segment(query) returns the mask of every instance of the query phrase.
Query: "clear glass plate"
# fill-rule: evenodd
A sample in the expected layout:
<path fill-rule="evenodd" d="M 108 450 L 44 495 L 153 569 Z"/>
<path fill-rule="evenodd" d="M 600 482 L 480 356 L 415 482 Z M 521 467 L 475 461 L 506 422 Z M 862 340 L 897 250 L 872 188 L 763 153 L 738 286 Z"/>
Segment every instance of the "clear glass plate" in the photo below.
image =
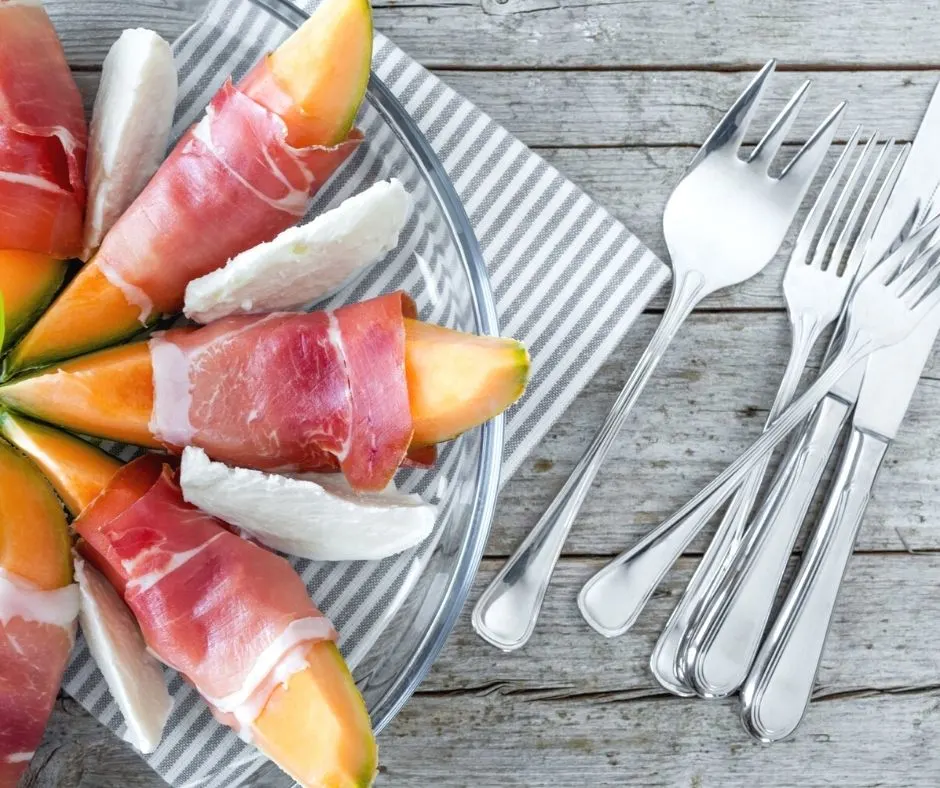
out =
<path fill-rule="evenodd" d="M 496 499 L 503 436 L 500 418 L 446 446 L 433 471 L 403 471 L 397 479 L 402 489 L 418 492 L 439 506 L 439 518 L 432 538 L 416 550 L 376 563 L 320 564 L 295 561 L 316 602 L 333 618 L 378 732 L 394 718 L 427 673 L 450 632 L 465 601 L 489 531 Z M 374 74 L 357 125 L 366 133 L 366 142 L 317 197 L 311 213 L 318 213 L 379 180 L 395 176 L 414 196 L 415 208 L 398 249 L 326 303 L 333 305 L 401 288 L 413 295 L 424 319 L 479 334 L 498 334 L 497 318 L 483 259 L 462 205 L 430 145 L 389 89 Z M 181 84 L 175 132 L 177 136 L 199 116 L 218 85 L 231 74 L 236 78 L 302 23 L 306 15 L 286 0 L 224 0 L 210 3 L 185 0 L 51 0 L 46 4 L 90 106 L 104 54 L 125 27 L 148 26 L 175 43 Z M 190 786 L 235 785 L 250 772 L 258 780 L 260 763 L 230 733 L 218 727 L 177 678 L 170 682 L 178 704 L 165 743 L 149 760 L 171 783 Z M 100 680 L 87 662 L 87 651 L 80 645 L 65 688 L 119 733 L 122 727 L 116 707 L 101 693 Z M 126 458 L 132 450 L 110 444 L 109 448 Z M 261 784 L 281 784 L 272 773 Z"/>

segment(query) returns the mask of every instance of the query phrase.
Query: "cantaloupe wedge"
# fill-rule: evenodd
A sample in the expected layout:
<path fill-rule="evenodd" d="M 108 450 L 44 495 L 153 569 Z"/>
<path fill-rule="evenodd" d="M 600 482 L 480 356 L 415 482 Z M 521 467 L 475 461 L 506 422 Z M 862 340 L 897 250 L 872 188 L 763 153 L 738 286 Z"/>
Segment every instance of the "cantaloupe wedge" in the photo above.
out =
<path fill-rule="evenodd" d="M 283 118 L 288 126 L 288 141 L 295 146 L 334 145 L 344 140 L 351 130 L 368 83 L 371 65 L 373 37 L 372 11 L 368 0 L 325 0 L 310 18 L 268 57 L 268 72 L 282 90 L 293 102 L 292 106 L 275 105 L 271 100 L 272 91 L 253 91 L 250 83 L 245 85 L 246 92 Z"/>
<path fill-rule="evenodd" d="M 519 398 L 524 390 L 530 368 L 526 349 L 514 340 L 478 336 L 406 319 L 406 375 L 415 430 L 413 445 L 418 448 L 453 438 L 499 414 Z M 31 416 L 84 434 L 151 447 L 159 446 L 149 428 L 153 403 L 152 368 L 148 343 L 138 342 L 67 361 L 0 386 L 0 403 Z"/>
<path fill-rule="evenodd" d="M 35 465 L 18 451 L 0 439 L 0 568 L 30 582 L 40 590 L 53 590 L 65 587 L 72 582 L 71 544 L 65 513 L 52 488 Z"/>
<path fill-rule="evenodd" d="M 376 774 L 378 755 L 368 713 L 347 666 L 334 643 L 322 641 L 312 646 L 307 654 L 308 667 L 290 677 L 286 687 L 282 685 L 275 689 L 253 727 L 253 742 L 302 786 L 329 786 L 333 788 L 364 788 L 372 784 Z"/>
<path fill-rule="evenodd" d="M 24 453 L 41 469 L 51 483 L 73 517 L 77 517 L 104 488 L 121 467 L 120 461 L 90 443 L 63 431 L 7 411 L 0 411 L 0 434 Z"/>
<path fill-rule="evenodd" d="M 68 262 L 33 252 L 18 250 L 0 250 L 0 293 L 3 303 L 5 329 L 0 340 L 0 353 L 10 346 L 39 316 L 52 300 L 64 280 L 68 267 Z"/>
<path fill-rule="evenodd" d="M 528 380 L 530 361 L 525 347 L 515 340 L 475 336 L 423 322 L 406 320 L 406 372 L 411 410 L 414 421 L 413 447 L 425 446 L 448 440 L 500 414 L 521 396 Z"/>
<path fill-rule="evenodd" d="M 92 258 L 78 273 L 52 305 L 7 357 L 4 364 L 4 377 L 8 378 L 22 371 L 104 347 L 132 336 L 143 328 L 139 320 L 140 309 L 129 303 L 121 291 L 109 282 Z"/>
<path fill-rule="evenodd" d="M 308 20 L 267 59 L 268 69 L 254 69 L 241 87 L 248 95 L 285 119 L 289 142 L 298 146 L 332 146 L 346 139 L 363 99 L 370 72 L 373 33 L 371 9 L 368 0 L 325 0 Z M 141 330 L 141 308 L 129 303 L 120 289 L 107 280 L 93 257 L 6 359 L 5 378 L 33 368 L 103 348 L 130 337 Z"/>
<path fill-rule="evenodd" d="M 148 344 L 143 341 L 100 351 L 65 362 L 15 380 L 0 387 L 0 401 L 10 408 L 43 421 L 59 425 L 80 433 L 153 448 L 161 446 L 151 435 L 149 425 L 153 402 L 152 368 Z"/>

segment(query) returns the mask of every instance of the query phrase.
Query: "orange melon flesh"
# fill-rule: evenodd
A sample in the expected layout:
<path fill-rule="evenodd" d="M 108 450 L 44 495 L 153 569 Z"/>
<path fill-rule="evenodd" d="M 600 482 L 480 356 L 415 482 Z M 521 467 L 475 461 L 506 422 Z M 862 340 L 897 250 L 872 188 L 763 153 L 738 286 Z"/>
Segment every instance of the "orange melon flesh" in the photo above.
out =
<path fill-rule="evenodd" d="M 0 567 L 28 581 L 41 590 L 54 590 L 69 585 L 72 581 L 71 545 L 65 513 L 54 492 L 37 467 L 9 444 L 0 440 Z"/>
<path fill-rule="evenodd" d="M 129 303 L 121 291 L 109 282 L 93 258 L 79 272 L 64 291 L 8 356 L 4 369 L 5 377 L 61 359 L 93 351 L 125 339 L 142 330 L 139 308 Z"/>
<path fill-rule="evenodd" d="M 498 415 L 522 395 L 529 374 L 529 359 L 525 348 L 515 340 L 476 336 L 406 318 L 405 370 L 415 431 L 412 446 L 422 447 L 448 440 Z M 160 446 L 149 430 L 153 401 L 152 367 L 148 342 L 138 342 L 73 359 L 0 386 L 0 402 L 13 409 L 81 433 L 148 447 Z"/>
<path fill-rule="evenodd" d="M 377 770 L 377 748 L 364 702 L 343 659 L 333 642 L 321 642 L 312 646 L 307 655 L 308 667 L 290 677 L 286 686 L 280 685 L 274 691 L 253 726 L 253 743 L 302 786 L 340 788 L 357 788 L 371 785 Z"/>
<path fill-rule="evenodd" d="M 528 378 L 530 363 L 526 349 L 516 340 L 477 336 L 417 321 L 406 320 L 406 373 L 411 411 L 414 422 L 413 446 L 425 446 L 448 440 L 499 415 L 523 394 Z"/>
<path fill-rule="evenodd" d="M 325 0 L 310 18 L 269 56 L 267 63 L 271 75 L 278 86 L 292 100 L 292 107 L 276 106 L 262 89 L 255 95 L 249 86 L 246 92 L 285 120 L 288 130 L 288 142 L 297 147 L 316 145 L 333 146 L 345 140 L 351 130 L 368 84 L 371 65 L 373 36 L 372 13 L 368 0 Z"/>
<path fill-rule="evenodd" d="M 5 331 L 0 342 L 0 352 L 11 344 L 46 308 L 63 282 L 68 268 L 68 263 L 39 253 L 19 250 L 0 250 L 0 297 L 2 297 L 5 323 Z"/>
<path fill-rule="evenodd" d="M 9 412 L 0 412 L 0 433 L 30 458 L 43 472 L 51 483 L 73 517 L 77 517 L 98 495 L 122 466 L 121 462 L 88 442 L 57 429 Z"/>
<path fill-rule="evenodd" d="M 43 421 L 54 423 L 80 433 L 153 448 L 161 446 L 151 435 L 149 425 L 153 402 L 152 368 L 148 343 L 138 342 L 101 351 L 64 362 L 0 386 L 0 402 L 11 408 Z"/>

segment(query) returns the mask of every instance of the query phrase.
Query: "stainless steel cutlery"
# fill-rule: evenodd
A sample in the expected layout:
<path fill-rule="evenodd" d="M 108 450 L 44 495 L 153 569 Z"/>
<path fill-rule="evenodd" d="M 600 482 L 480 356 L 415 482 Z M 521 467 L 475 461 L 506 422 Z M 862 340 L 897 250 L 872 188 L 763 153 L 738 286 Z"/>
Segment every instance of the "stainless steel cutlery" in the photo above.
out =
<path fill-rule="evenodd" d="M 879 468 L 899 428 L 940 327 L 940 222 L 933 205 L 940 180 L 940 89 L 938 85 L 912 148 L 853 132 L 829 174 L 800 231 L 785 271 L 783 287 L 791 328 L 791 353 L 762 436 L 676 513 L 590 578 L 577 597 L 582 617 L 598 632 L 611 638 L 628 632 L 672 564 L 726 502 L 727 507 L 710 545 L 652 651 L 649 667 L 661 685 L 677 696 L 722 697 L 740 690 L 744 728 L 754 737 L 770 743 L 794 733 L 809 704 L 837 596 Z M 667 202 L 662 223 L 673 266 L 673 289 L 661 324 L 585 454 L 547 511 L 480 598 L 471 620 L 480 637 L 507 651 L 522 647 L 530 638 L 562 546 L 609 448 L 681 324 L 704 296 L 754 276 L 773 259 L 834 137 L 845 104 L 836 107 L 776 177 L 770 168 L 807 96 L 808 81 L 797 90 L 749 156 L 740 149 L 775 65 L 771 60 L 752 81 L 699 150 Z M 791 554 L 815 491 L 847 423 L 851 425 L 828 496 L 782 607 L 774 619 L 774 604 Z M 834 324 L 822 372 L 796 397 L 813 347 Z M 761 496 L 773 449 L 795 430 L 774 475 Z"/>
<path fill-rule="evenodd" d="M 851 284 L 860 270 L 866 249 L 906 157 L 907 147 L 895 148 L 890 140 L 879 147 L 874 133 L 854 156 L 861 130 L 855 130 L 830 174 L 802 227 L 786 268 L 783 285 L 791 327 L 791 353 L 768 419 L 769 424 L 794 397 L 810 354 L 825 330 L 841 315 Z M 710 694 L 686 673 L 685 649 L 692 625 L 700 618 L 703 602 L 713 597 L 745 535 L 745 529 L 767 469 L 768 458 L 754 469 L 730 502 L 710 546 L 657 643 L 650 661 L 652 672 L 663 686 L 678 695 Z M 731 649 L 736 658 L 743 653 L 735 647 Z M 753 651 L 744 667 L 745 676 Z M 869 207 L 869 196 L 876 195 Z"/>
<path fill-rule="evenodd" d="M 522 647 L 530 637 L 560 552 L 588 491 L 615 438 L 678 329 L 698 302 L 713 292 L 753 277 L 773 259 L 834 138 L 844 105 L 837 106 L 777 177 L 768 172 L 805 100 L 808 82 L 798 89 L 748 158 L 741 158 L 740 148 L 775 66 L 771 60 L 752 81 L 702 146 L 666 204 L 663 227 L 673 266 L 673 288 L 667 309 L 657 330 L 606 419 L 555 500 L 483 594 L 473 611 L 472 624 L 480 636 L 507 652 Z"/>

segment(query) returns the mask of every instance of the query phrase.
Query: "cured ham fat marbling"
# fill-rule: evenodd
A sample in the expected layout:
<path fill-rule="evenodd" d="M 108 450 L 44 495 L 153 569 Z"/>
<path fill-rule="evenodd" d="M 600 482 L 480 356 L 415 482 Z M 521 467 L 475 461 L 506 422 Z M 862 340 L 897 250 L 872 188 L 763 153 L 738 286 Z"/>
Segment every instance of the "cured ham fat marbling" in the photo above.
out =
<path fill-rule="evenodd" d="M 22 249 L 64 259 L 80 255 L 86 192 L 84 176 L 87 141 L 87 130 L 81 96 L 73 79 L 55 30 L 41 3 L 30 0 L 0 0 L 0 249 Z"/>
<path fill-rule="evenodd" d="M 404 293 L 394 293 L 332 311 L 231 317 L 194 331 L 172 331 L 151 340 L 154 387 L 151 433 L 165 444 L 178 447 L 193 445 L 204 449 L 210 457 L 239 466 L 268 470 L 323 471 L 340 467 L 354 490 L 379 491 L 385 489 L 408 453 L 413 431 L 405 371 L 405 318 L 415 316 L 414 305 Z"/>

